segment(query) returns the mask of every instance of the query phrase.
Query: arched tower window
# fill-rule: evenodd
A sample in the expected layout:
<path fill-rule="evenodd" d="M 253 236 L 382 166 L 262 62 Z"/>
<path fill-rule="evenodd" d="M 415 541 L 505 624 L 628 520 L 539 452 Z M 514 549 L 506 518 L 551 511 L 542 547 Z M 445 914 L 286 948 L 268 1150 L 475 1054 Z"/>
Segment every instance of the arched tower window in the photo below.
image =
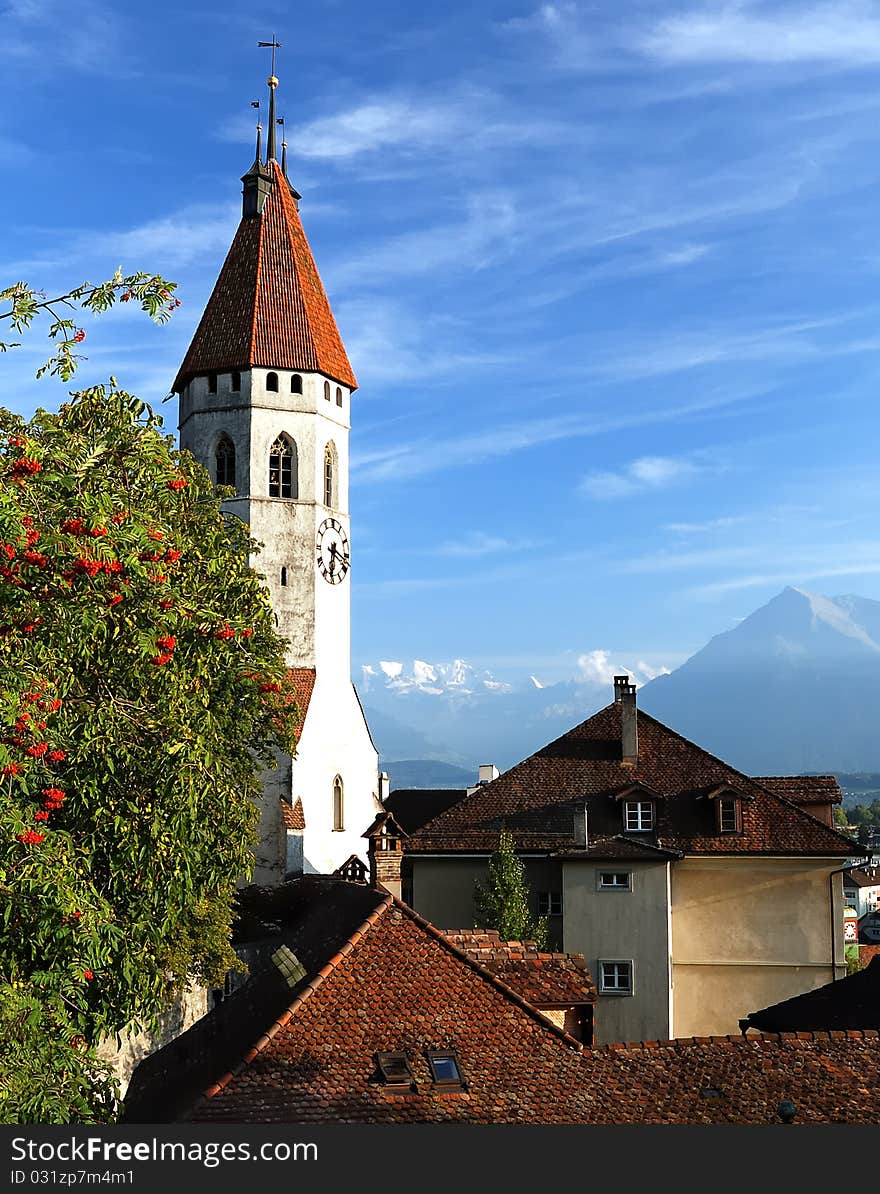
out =
<path fill-rule="evenodd" d="M 266 388 L 267 392 L 272 392 L 277 393 L 279 389 L 278 373 L 270 372 L 266 376 Z"/>
<path fill-rule="evenodd" d="M 297 374 L 293 374 L 291 377 L 291 393 L 299 394 L 303 394 L 303 384 L 301 375 Z"/>
<path fill-rule="evenodd" d="M 213 394 L 217 393 L 217 373 L 210 373 L 208 376 L 208 392 Z"/>
<path fill-rule="evenodd" d="M 237 371 L 231 372 L 230 388 L 232 392 L 240 392 L 241 388 L 241 373 Z"/>
<path fill-rule="evenodd" d="M 329 381 L 325 380 L 324 385 L 324 398 L 329 402 L 331 398 L 331 389 Z"/>
<path fill-rule="evenodd" d="M 325 448 L 324 461 L 324 505 L 333 508 L 337 507 L 337 456 L 335 446 L 331 440 Z"/>
<path fill-rule="evenodd" d="M 235 447 L 228 435 L 222 434 L 219 440 L 215 452 L 216 476 L 216 485 L 236 487 L 236 460 Z"/>
<path fill-rule="evenodd" d="M 341 388 L 337 386 L 336 391 L 336 405 L 341 408 L 343 404 L 343 397 Z"/>
<path fill-rule="evenodd" d="M 287 585 L 287 570 L 286 566 L 282 566 L 280 573 L 280 582 L 281 586 L 286 587 Z"/>
<path fill-rule="evenodd" d="M 269 471 L 269 497 L 294 498 L 298 497 L 298 454 L 295 442 L 283 433 L 275 441 L 270 448 Z"/>
<path fill-rule="evenodd" d="M 333 831 L 340 831 L 344 830 L 344 804 L 343 781 L 338 774 L 333 781 Z"/>

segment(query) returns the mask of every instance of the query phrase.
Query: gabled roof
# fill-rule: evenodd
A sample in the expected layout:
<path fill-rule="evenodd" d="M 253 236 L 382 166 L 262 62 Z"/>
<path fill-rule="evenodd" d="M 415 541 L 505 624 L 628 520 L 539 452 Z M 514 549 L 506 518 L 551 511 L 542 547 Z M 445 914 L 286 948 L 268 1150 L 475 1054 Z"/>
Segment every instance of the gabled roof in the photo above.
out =
<path fill-rule="evenodd" d="M 303 831 L 306 827 L 303 807 L 301 797 L 297 797 L 296 801 L 292 805 L 287 799 L 281 799 L 280 802 L 283 823 L 286 830 L 297 831 Z"/>
<path fill-rule="evenodd" d="M 144 1060 L 135 1071 L 126 1101 L 126 1122 L 395 1123 L 442 1122 L 493 1123 L 778 1123 L 778 1102 L 790 1098 L 797 1106 L 795 1122 L 876 1122 L 880 1117 L 880 1041 L 875 1030 L 752 1038 L 721 1037 L 645 1042 L 585 1049 L 409 909 L 377 890 L 327 877 L 310 876 L 274 889 L 250 889 L 241 893 L 251 975 L 243 987 L 176 1040 Z M 454 1093 L 434 1086 L 426 1055 L 428 1049 L 454 1050 L 467 1086 Z M 408 1091 L 382 1085 L 375 1058 L 379 1051 L 406 1052 L 414 1081 Z M 283 943 L 291 955 L 293 988 L 271 958 Z M 306 973 L 296 981 L 297 965 Z"/>
<path fill-rule="evenodd" d="M 582 954 L 544 951 L 534 941 L 502 941 L 497 930 L 473 928 L 443 931 L 446 938 L 489 972 L 504 981 L 509 987 L 538 1008 L 592 1004 L 598 1000 L 596 987 Z"/>
<path fill-rule="evenodd" d="M 844 875 L 844 882 L 858 888 L 880 886 L 880 868 L 874 867 L 868 868 L 861 868 L 850 871 Z"/>
<path fill-rule="evenodd" d="M 398 823 L 407 833 L 411 833 L 466 796 L 468 790 L 462 789 L 394 789 L 384 802 L 385 807 L 393 812 Z"/>
<path fill-rule="evenodd" d="M 247 937 L 251 976 L 242 988 L 182 1035 L 143 1061 L 134 1073 L 126 1102 L 127 1122 L 164 1122 L 178 1117 L 202 1121 L 322 1122 L 521 1121 L 569 1122 L 586 1113 L 587 1100 L 581 1088 L 581 1046 L 503 982 L 459 950 L 436 929 L 385 892 L 328 877 L 310 876 L 269 889 L 248 889 L 238 896 L 244 910 L 238 933 Z M 418 1091 L 404 1099 L 376 1080 L 376 1052 L 406 1050 Z M 434 1088 L 425 1052 L 429 1049 L 455 1049 L 469 1088 L 458 1097 Z M 292 990 L 270 958 L 284 943 L 307 973 Z"/>
<path fill-rule="evenodd" d="M 655 831 L 649 835 L 634 835 L 642 842 L 687 854 L 848 856 L 854 852 L 853 843 L 785 798 L 754 781 L 640 710 L 638 711 L 638 759 L 624 764 L 621 749 L 621 704 L 613 703 L 437 816 L 413 834 L 406 844 L 407 853 L 494 849 L 502 826 L 512 833 L 518 848 L 557 851 L 574 847 L 574 811 L 586 803 L 590 848 L 600 847 L 621 835 L 621 813 L 613 797 L 622 790 L 640 783 L 663 797 L 655 807 Z M 742 802 L 743 833 L 720 834 L 709 802 L 696 797 L 719 786 L 732 787 L 749 799 Z"/>
<path fill-rule="evenodd" d="M 243 217 L 210 298 L 172 388 L 178 394 L 193 376 L 213 372 L 247 369 L 253 366 L 322 373 L 354 391 L 357 384 L 303 229 L 296 202 L 277 162 L 268 163 L 273 180 L 261 214 Z"/>
<path fill-rule="evenodd" d="M 750 1028 L 772 1032 L 792 1032 L 826 1030 L 880 1029 L 880 957 L 875 957 L 864 969 L 820 987 L 750 1014 L 739 1023 L 742 1029 Z"/>
<path fill-rule="evenodd" d="M 753 777 L 755 782 L 797 804 L 840 804 L 842 800 L 842 793 L 836 777 L 832 775 L 812 775 L 808 776 L 769 776 Z"/>

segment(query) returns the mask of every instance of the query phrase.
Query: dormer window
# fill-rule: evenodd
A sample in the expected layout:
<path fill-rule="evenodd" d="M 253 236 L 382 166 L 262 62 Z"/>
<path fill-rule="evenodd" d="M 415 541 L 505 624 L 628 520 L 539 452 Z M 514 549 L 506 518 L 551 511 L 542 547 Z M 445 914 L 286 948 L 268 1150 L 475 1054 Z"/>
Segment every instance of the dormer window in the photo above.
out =
<path fill-rule="evenodd" d="M 718 798 L 717 807 L 718 829 L 720 833 L 736 833 L 740 831 L 739 801 L 733 796 Z"/>
<path fill-rule="evenodd" d="M 644 800 L 626 800 L 624 804 L 624 828 L 626 832 L 645 832 L 652 831 L 654 827 L 654 805 L 652 801 Z"/>
<path fill-rule="evenodd" d="M 722 784 L 701 793 L 697 799 L 707 799 L 714 806 L 715 830 L 718 834 L 738 834 L 743 832 L 743 811 L 744 803 L 753 800 L 751 796 L 726 784 Z"/>

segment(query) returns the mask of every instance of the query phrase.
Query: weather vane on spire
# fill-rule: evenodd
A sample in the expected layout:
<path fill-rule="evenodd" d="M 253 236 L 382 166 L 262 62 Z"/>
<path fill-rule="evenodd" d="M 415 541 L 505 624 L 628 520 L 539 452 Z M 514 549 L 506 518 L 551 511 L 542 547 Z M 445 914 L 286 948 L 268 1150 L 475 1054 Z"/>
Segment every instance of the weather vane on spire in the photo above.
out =
<path fill-rule="evenodd" d="M 271 41 L 261 41 L 257 43 L 259 48 L 271 48 L 272 52 L 271 61 L 271 75 L 274 79 L 275 73 L 275 53 L 276 49 L 281 48 L 281 43 L 277 42 L 274 32 Z"/>
<path fill-rule="evenodd" d="M 282 46 L 276 39 L 273 32 L 272 41 L 258 41 L 258 48 L 271 48 L 272 53 L 271 64 L 271 73 L 267 81 L 270 90 L 269 97 L 269 109 L 267 139 L 267 163 L 276 159 L 275 110 L 275 90 L 278 84 L 278 79 L 275 75 L 275 51 Z"/>

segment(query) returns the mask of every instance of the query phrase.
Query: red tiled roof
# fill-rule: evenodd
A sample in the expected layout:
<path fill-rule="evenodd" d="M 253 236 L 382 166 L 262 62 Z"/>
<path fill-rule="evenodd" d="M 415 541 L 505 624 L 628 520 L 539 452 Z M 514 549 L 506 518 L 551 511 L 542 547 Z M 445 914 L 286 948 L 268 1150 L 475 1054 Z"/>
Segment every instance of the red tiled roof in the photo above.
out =
<path fill-rule="evenodd" d="M 296 802 L 292 805 L 286 799 L 281 799 L 280 803 L 283 821 L 286 830 L 301 831 L 306 829 L 304 814 L 301 797 L 297 797 Z"/>
<path fill-rule="evenodd" d="M 874 1123 L 880 1118 L 880 1040 L 876 1031 L 833 1031 L 744 1038 L 740 1036 L 693 1038 L 600 1046 L 586 1057 L 587 1081 L 595 1099 L 589 1123 L 699 1124 L 704 1123 L 779 1124 L 778 1105 L 783 1100 L 795 1103 L 795 1123 Z"/>
<path fill-rule="evenodd" d="M 872 960 L 880 956 L 880 945 L 871 945 L 859 944 L 858 948 L 859 952 L 859 961 L 863 967 L 867 966 Z"/>
<path fill-rule="evenodd" d="M 470 928 L 444 931 L 445 937 L 472 959 L 536 1007 L 567 1006 L 597 1002 L 597 991 L 582 954 L 543 951 L 532 941 L 501 941 L 497 930 Z"/>
<path fill-rule="evenodd" d="M 301 728 L 305 722 L 316 678 L 316 670 L 312 668 L 289 668 L 287 674 L 293 688 L 298 708 L 298 727 Z"/>
<path fill-rule="evenodd" d="M 174 383 L 173 390 L 179 393 L 193 376 L 211 372 L 246 369 L 252 366 L 320 372 L 354 391 L 357 385 L 288 185 L 277 164 L 272 162 L 273 182 L 261 214 L 242 219 L 211 296 Z"/>
<path fill-rule="evenodd" d="M 842 800 L 842 793 L 836 777 L 832 775 L 818 775 L 814 776 L 772 776 L 752 777 L 755 782 L 797 804 L 840 804 Z"/>
<path fill-rule="evenodd" d="M 306 969 L 306 978 L 291 992 L 274 965 L 253 969 L 246 985 L 181 1036 L 140 1064 L 133 1078 L 126 1121 L 152 1123 L 177 1116 L 191 1121 L 237 1123 L 400 1122 L 539 1123 L 775 1123 L 782 1098 L 796 1103 L 796 1122 L 877 1122 L 880 1117 L 880 1038 L 872 1031 L 690 1039 L 615 1045 L 586 1050 L 404 905 L 369 888 L 323 877 L 311 877 L 274 889 L 251 889 L 251 939 L 271 955 L 285 940 Z M 467 1087 L 449 1094 L 433 1086 L 425 1053 L 429 1049 L 455 1049 Z M 409 1059 L 415 1088 L 399 1094 L 380 1082 L 375 1063 L 377 1051 L 404 1051 Z"/>
<path fill-rule="evenodd" d="M 592 849 L 600 849 L 621 838 L 621 811 L 613 795 L 631 784 L 644 784 L 662 796 L 655 806 L 656 831 L 643 839 L 653 845 L 689 854 L 769 854 L 845 856 L 853 852 L 853 843 L 788 800 L 755 782 L 640 710 L 638 714 L 639 757 L 635 763 L 623 763 L 621 747 L 621 705 L 613 703 L 433 819 L 413 834 L 406 844 L 406 852 L 495 848 L 501 825 L 511 831 L 518 847 L 550 850 L 573 847 L 574 810 L 586 801 L 589 838 Z M 718 785 L 729 785 L 742 793 L 742 834 L 718 834 L 712 803 L 699 797 Z"/>

